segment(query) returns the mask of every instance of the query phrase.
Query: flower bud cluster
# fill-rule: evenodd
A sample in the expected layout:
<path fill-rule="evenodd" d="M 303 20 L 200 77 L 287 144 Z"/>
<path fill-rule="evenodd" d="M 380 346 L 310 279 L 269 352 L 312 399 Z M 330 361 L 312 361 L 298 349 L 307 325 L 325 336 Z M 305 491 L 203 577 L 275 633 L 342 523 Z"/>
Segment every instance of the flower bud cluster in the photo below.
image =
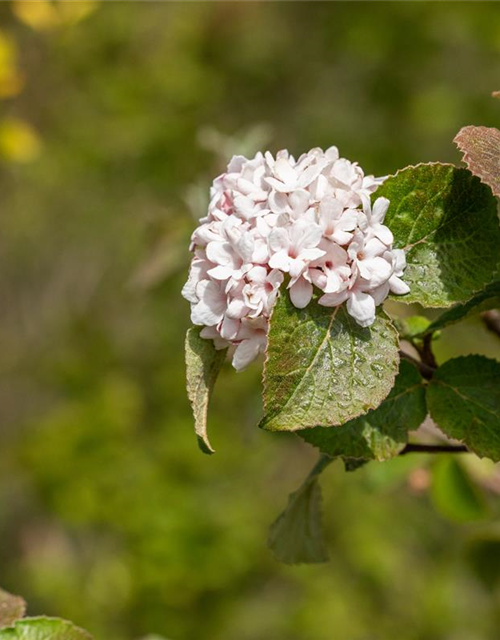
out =
<path fill-rule="evenodd" d="M 296 160 L 286 151 L 279 151 L 275 158 L 269 152 L 259 153 L 251 160 L 238 156 L 233 157 L 225 172 L 214 181 L 207 215 L 192 235 L 191 249 L 194 253 L 188 281 L 183 289 L 183 295 L 191 304 L 191 319 L 194 324 L 203 326 L 201 337 L 214 340 L 216 348 L 233 347 L 233 365 L 238 371 L 244 368 L 266 347 L 269 318 L 285 273 L 292 303 L 298 308 L 305 308 L 311 300 L 314 286 L 322 292 L 318 303 L 327 307 L 336 307 L 346 302 L 347 311 L 361 326 L 366 327 L 374 323 L 376 306 L 380 305 L 389 293 L 404 294 L 410 290 L 401 279 L 406 264 L 404 250 L 392 249 L 393 235 L 383 223 L 389 202 L 386 198 L 377 198 L 372 207 L 370 197 L 384 179 L 367 176 L 357 164 L 340 157 L 336 146 L 324 151 L 316 147 Z"/>

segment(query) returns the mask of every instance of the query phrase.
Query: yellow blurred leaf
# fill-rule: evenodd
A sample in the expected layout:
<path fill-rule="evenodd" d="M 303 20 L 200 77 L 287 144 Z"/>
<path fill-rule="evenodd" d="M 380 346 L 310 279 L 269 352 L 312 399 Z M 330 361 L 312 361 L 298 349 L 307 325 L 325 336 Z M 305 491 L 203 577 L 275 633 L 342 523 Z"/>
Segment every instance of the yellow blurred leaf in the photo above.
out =
<path fill-rule="evenodd" d="M 15 41 L 4 32 L 0 31 L 0 98 L 8 98 L 16 95 L 22 90 L 24 83 L 24 78 L 17 68 L 17 47 Z"/>
<path fill-rule="evenodd" d="M 23 75 L 17 72 L 7 73 L 3 73 L 3 70 L 0 70 L 0 99 L 10 98 L 19 94 L 23 89 L 25 80 Z"/>
<path fill-rule="evenodd" d="M 63 0 L 57 4 L 61 19 L 64 24 L 75 24 L 88 16 L 96 9 L 98 4 L 97 0 L 81 0 L 65 1 Z"/>
<path fill-rule="evenodd" d="M 13 11 L 17 18 L 32 28 L 39 31 L 50 30 L 62 26 L 75 24 L 83 19 L 95 10 L 98 3 L 97 0 L 63 0 L 58 2 L 54 2 L 49 0 L 13 0 Z"/>
<path fill-rule="evenodd" d="M 43 31 L 52 29 L 60 24 L 60 17 L 55 4 L 47 0 L 38 0 L 34 1 L 24 0 L 14 0 L 12 6 L 13 11 L 17 18 L 35 30 Z"/>
<path fill-rule="evenodd" d="M 22 163 L 29 162 L 37 158 L 41 149 L 41 143 L 38 135 L 30 125 L 20 119 L 14 118 L 9 118 L 0 122 L 0 154 L 7 160 Z"/>

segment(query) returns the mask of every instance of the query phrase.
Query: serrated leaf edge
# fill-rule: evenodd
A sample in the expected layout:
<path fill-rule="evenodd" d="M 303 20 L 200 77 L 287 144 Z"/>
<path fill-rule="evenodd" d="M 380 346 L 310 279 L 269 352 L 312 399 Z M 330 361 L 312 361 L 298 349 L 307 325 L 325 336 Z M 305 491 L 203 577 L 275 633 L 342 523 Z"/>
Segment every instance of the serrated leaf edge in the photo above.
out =
<path fill-rule="evenodd" d="M 262 374 L 262 392 L 263 401 L 264 415 L 259 424 L 259 428 L 270 431 L 279 431 L 294 432 L 310 428 L 314 428 L 321 426 L 326 428 L 342 426 L 345 422 L 339 422 L 326 425 L 314 425 L 310 427 L 299 426 L 293 429 L 269 429 L 268 425 L 274 418 L 274 416 L 268 418 L 267 413 L 266 391 L 267 385 L 266 374 L 269 357 L 268 347 L 266 346 L 263 371 Z M 351 420 L 367 414 L 370 410 L 378 408 L 385 400 L 394 386 L 395 381 L 399 368 L 400 357 L 398 352 L 396 359 L 397 366 L 394 371 L 390 379 L 390 384 L 387 384 L 387 390 L 381 401 L 377 405 L 369 406 L 365 409 L 352 415 L 347 422 Z M 382 307 L 378 312 L 387 322 L 390 327 L 393 331 L 396 346 L 399 346 L 399 333 L 391 318 Z M 325 340 L 328 335 L 334 319 L 338 310 L 342 308 L 346 315 L 345 302 L 334 309 L 327 331 L 325 335 Z M 271 313 L 269 321 L 271 323 L 276 304 Z M 282 287 L 277 295 L 283 295 Z M 316 302 L 312 301 L 308 304 L 313 304 Z M 280 414 L 276 412 L 275 416 Z"/>
<path fill-rule="evenodd" d="M 461 128 L 454 138 L 453 141 L 462 154 L 462 161 L 467 165 L 467 169 L 485 185 L 490 188 L 494 196 L 500 197 L 500 191 L 495 189 L 483 179 L 484 178 L 471 168 L 472 159 L 470 154 L 462 145 L 463 141 L 462 137 L 466 130 L 474 129 L 487 130 L 494 130 L 500 133 L 500 130 L 495 127 L 489 127 L 482 125 L 468 125 Z"/>
<path fill-rule="evenodd" d="M 402 303 L 407 305 L 420 304 L 423 308 L 434 309 L 449 309 L 456 305 L 465 304 L 486 287 L 500 277 L 500 261 L 498 267 L 492 276 L 492 280 L 481 287 L 472 291 L 471 295 L 469 298 L 451 303 L 447 306 L 426 303 L 425 305 L 421 302 L 417 302 L 414 300 L 407 300 L 404 295 L 389 294 L 388 299 L 393 301 Z M 458 170 L 462 170 L 467 171 L 480 182 L 491 189 L 491 187 L 482 181 L 480 177 L 475 174 L 469 167 L 461 167 L 452 163 L 448 163 L 437 161 L 427 163 L 423 162 L 407 166 L 396 171 L 396 173 L 388 175 L 387 179 L 396 177 L 408 169 L 417 169 L 424 166 L 439 166 L 452 168 Z M 418 243 L 413 244 L 415 245 L 411 245 L 409 250 Z M 495 194 L 492 189 L 493 196 Z M 376 195 L 376 190 L 373 195 Z M 406 247 L 404 249 L 406 254 Z M 402 278 L 404 279 L 404 274 Z"/>

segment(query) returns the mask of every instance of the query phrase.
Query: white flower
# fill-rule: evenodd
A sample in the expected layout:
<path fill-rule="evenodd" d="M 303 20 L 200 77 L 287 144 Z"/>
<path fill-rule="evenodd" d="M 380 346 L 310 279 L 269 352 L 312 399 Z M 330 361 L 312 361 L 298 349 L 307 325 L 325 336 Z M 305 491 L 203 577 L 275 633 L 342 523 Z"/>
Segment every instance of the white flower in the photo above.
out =
<path fill-rule="evenodd" d="M 384 257 L 391 260 L 393 267 L 393 273 L 388 281 L 391 290 L 394 294 L 403 295 L 409 292 L 410 288 L 401 278 L 406 267 L 406 260 L 404 251 L 400 249 L 394 249 L 396 250 L 389 251 L 384 254 Z"/>
<path fill-rule="evenodd" d="M 349 256 L 346 250 L 334 242 L 325 238 L 323 238 L 319 246 L 324 252 L 324 256 L 310 263 L 309 276 L 314 284 L 319 288 L 326 293 L 334 293 L 339 291 L 347 286 L 347 282 L 351 274 L 351 267 L 347 262 Z"/>
<path fill-rule="evenodd" d="M 199 299 L 196 292 L 197 286 L 200 281 L 207 278 L 207 272 L 211 265 L 211 264 L 206 258 L 203 251 L 197 249 L 196 254 L 191 263 L 188 280 L 183 287 L 182 292 L 183 297 L 193 304 L 199 303 Z"/>
<path fill-rule="evenodd" d="M 367 327 L 374 323 L 376 306 L 373 296 L 368 292 L 363 290 L 363 286 L 360 281 L 356 281 L 350 289 L 337 293 L 325 294 L 319 300 L 319 304 L 328 307 L 337 307 L 347 300 L 347 312 L 363 327 Z"/>
<path fill-rule="evenodd" d="M 269 272 L 265 267 L 259 265 L 252 268 L 247 274 L 247 283 L 243 288 L 243 295 L 246 306 L 250 309 L 248 317 L 257 317 L 264 313 L 269 316 L 277 296 L 279 287 L 283 281 L 284 277 L 282 272 L 276 269 Z"/>
<path fill-rule="evenodd" d="M 242 370 L 260 354 L 264 352 L 267 344 L 267 332 L 268 324 L 265 318 L 255 318 L 253 319 L 247 319 L 242 321 L 242 325 L 237 337 L 238 342 L 233 355 L 232 363 L 234 368 L 238 371 Z"/>
<path fill-rule="evenodd" d="M 236 228 L 227 230 L 227 241 L 222 235 L 219 240 L 214 240 L 208 243 L 206 250 L 207 258 L 216 265 L 208 271 L 208 275 L 217 280 L 226 280 L 230 278 L 234 280 L 240 280 L 246 272 L 252 268 L 252 257 L 254 249 L 254 238 L 250 232 Z"/>
<path fill-rule="evenodd" d="M 269 235 L 269 244 L 272 254 L 268 264 L 271 268 L 290 273 L 292 278 L 299 278 L 310 262 L 324 255 L 324 251 L 318 248 L 322 235 L 322 230 L 320 226 L 306 220 L 299 219 L 292 225 L 275 227 Z"/>
<path fill-rule="evenodd" d="M 305 154 L 296 164 L 292 157 L 279 157 L 274 164 L 272 168 L 273 172 L 273 177 L 266 178 L 266 182 L 279 193 L 290 193 L 300 189 L 305 189 L 317 178 L 327 163 L 327 159 L 311 154 Z"/>
<path fill-rule="evenodd" d="M 198 302 L 192 307 L 191 320 L 195 325 L 200 325 L 213 326 L 222 321 L 227 308 L 227 296 L 221 283 L 206 279 L 199 282 L 196 287 L 196 295 Z"/>
<path fill-rule="evenodd" d="M 335 308 L 345 302 L 348 313 L 364 328 L 373 323 L 377 306 L 383 303 L 389 292 L 404 294 L 410 290 L 402 278 L 406 264 L 404 251 L 392 249 L 393 233 L 383 224 L 389 201 L 379 197 L 371 208 L 370 198 L 383 179 L 366 176 L 358 165 L 340 157 L 336 146 L 324 151 L 316 147 L 295 160 L 285 149 L 274 157 L 269 153 L 258 153 L 251 161 L 239 155 L 232 158 L 225 173 L 213 180 L 208 211 L 191 237 L 191 249 L 194 253 L 188 280 L 181 293 L 191 304 L 192 323 L 203 326 L 200 336 L 213 340 L 216 349 L 231 348 L 233 366 L 240 371 L 266 349 L 269 319 L 285 275 L 289 275 L 288 287 L 291 301 L 299 309 L 310 304 L 316 286 L 322 293 L 318 304 Z"/>
<path fill-rule="evenodd" d="M 216 349 L 219 350 L 227 348 L 231 343 L 221 337 L 219 332 L 216 327 L 210 326 L 206 326 L 200 331 L 200 336 L 203 338 L 212 340 Z"/>
<path fill-rule="evenodd" d="M 359 226 L 368 237 L 373 237 L 377 238 L 386 245 L 391 245 L 393 241 L 393 235 L 389 228 L 382 224 L 389 206 L 389 199 L 381 197 L 377 198 L 372 210 L 369 199 L 364 205 L 364 214 L 360 218 L 360 222 Z"/>
<path fill-rule="evenodd" d="M 343 205 L 332 195 L 325 197 L 320 203 L 318 217 L 318 221 L 323 229 L 323 235 L 341 245 L 347 245 L 353 236 L 352 232 L 356 229 L 360 218 L 360 211 L 348 208 L 344 209 Z"/>
<path fill-rule="evenodd" d="M 353 268 L 355 267 L 359 273 L 360 277 L 372 288 L 378 287 L 389 279 L 393 271 L 392 264 L 384 256 L 387 252 L 387 247 L 381 241 L 376 238 L 367 239 L 360 230 L 355 234 L 347 250 L 348 254 L 352 261 Z"/>

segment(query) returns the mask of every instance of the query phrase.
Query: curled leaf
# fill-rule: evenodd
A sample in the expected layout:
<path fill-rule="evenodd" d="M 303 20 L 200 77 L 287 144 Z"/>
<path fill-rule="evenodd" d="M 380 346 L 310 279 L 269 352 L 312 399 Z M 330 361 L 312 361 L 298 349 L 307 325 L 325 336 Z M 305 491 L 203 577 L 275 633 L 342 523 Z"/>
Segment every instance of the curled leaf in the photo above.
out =
<path fill-rule="evenodd" d="M 226 355 L 226 350 L 216 350 L 212 341 L 200 337 L 200 327 L 192 327 L 187 331 L 185 345 L 187 390 L 195 421 L 195 430 L 201 450 L 205 453 L 210 454 L 214 452 L 207 435 L 207 416 L 209 400 L 217 377 Z"/>

